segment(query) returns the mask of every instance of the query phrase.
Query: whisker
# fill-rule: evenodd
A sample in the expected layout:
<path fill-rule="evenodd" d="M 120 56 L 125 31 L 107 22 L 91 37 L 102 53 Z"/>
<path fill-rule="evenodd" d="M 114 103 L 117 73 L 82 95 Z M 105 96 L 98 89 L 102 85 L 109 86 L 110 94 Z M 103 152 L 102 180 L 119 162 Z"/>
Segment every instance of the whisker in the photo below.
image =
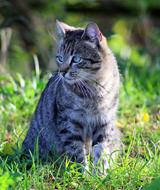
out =
<path fill-rule="evenodd" d="M 83 83 L 89 91 L 93 93 L 94 96 L 94 92 L 87 83 L 88 82 L 82 81 Z"/>
<path fill-rule="evenodd" d="M 60 77 L 57 75 L 53 83 L 54 84 L 58 83 L 56 82 L 59 81 Z"/>
<path fill-rule="evenodd" d="M 88 98 L 88 97 L 82 85 L 81 86 L 81 82 L 79 79 L 78 82 L 80 82 L 80 83 L 77 83 L 80 88 L 82 93 L 84 97 Z"/>
<path fill-rule="evenodd" d="M 54 76 L 55 78 L 52 84 L 54 84 L 56 87 L 58 85 L 62 78 L 60 74 L 58 73 Z"/>
<path fill-rule="evenodd" d="M 85 93 L 88 99 L 92 98 L 91 97 L 90 94 L 87 90 L 87 89 L 84 84 L 83 84 L 81 80 L 80 81 L 81 85 L 84 90 Z"/>
<path fill-rule="evenodd" d="M 85 89 L 85 91 L 88 91 L 86 93 L 89 95 L 91 100 L 94 101 L 95 101 L 95 97 L 94 99 L 95 95 L 95 94 L 85 81 L 80 80 Z"/>
<path fill-rule="evenodd" d="M 92 82 L 100 87 L 101 91 L 102 90 L 104 91 L 102 92 L 109 93 L 109 91 L 107 91 L 105 87 L 98 82 L 92 79 L 87 78 L 80 76 L 81 78 L 87 81 Z M 103 94 L 101 93 L 101 97 L 103 97 Z M 99 92 L 100 94 L 100 91 L 98 91 Z M 95 88 L 95 87 L 94 86 L 94 88 Z"/>
<path fill-rule="evenodd" d="M 82 80 L 84 81 L 81 80 L 81 84 L 82 82 L 88 92 L 91 97 L 92 95 L 91 99 L 92 97 L 92 100 L 95 95 L 95 93 L 91 88 L 86 81 Z M 81 78 L 83 79 L 82 76 Z M 84 79 L 85 79 L 85 78 L 84 77 Z"/>
<path fill-rule="evenodd" d="M 78 89 L 81 93 L 81 88 L 80 90 L 78 83 L 75 83 L 75 85 Z"/>
<path fill-rule="evenodd" d="M 94 95 L 92 92 L 87 86 L 84 82 L 85 81 L 80 80 L 81 83 L 87 92 L 85 93 L 89 93 L 88 94 L 93 101 L 93 96 L 91 95 Z"/>
<path fill-rule="evenodd" d="M 89 95 L 86 91 L 86 87 L 85 87 L 80 79 L 79 80 L 79 84 L 84 93 L 85 97 L 89 99 Z"/>

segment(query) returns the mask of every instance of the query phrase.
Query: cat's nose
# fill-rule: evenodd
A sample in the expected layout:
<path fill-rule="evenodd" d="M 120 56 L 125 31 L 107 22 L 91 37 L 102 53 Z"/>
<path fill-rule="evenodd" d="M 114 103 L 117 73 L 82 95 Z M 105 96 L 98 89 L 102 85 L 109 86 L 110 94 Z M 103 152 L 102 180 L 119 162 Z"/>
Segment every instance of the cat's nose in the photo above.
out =
<path fill-rule="evenodd" d="M 63 65 L 60 67 L 60 71 L 63 75 L 64 72 L 64 75 L 67 71 L 68 73 L 69 67 L 69 65 Z"/>

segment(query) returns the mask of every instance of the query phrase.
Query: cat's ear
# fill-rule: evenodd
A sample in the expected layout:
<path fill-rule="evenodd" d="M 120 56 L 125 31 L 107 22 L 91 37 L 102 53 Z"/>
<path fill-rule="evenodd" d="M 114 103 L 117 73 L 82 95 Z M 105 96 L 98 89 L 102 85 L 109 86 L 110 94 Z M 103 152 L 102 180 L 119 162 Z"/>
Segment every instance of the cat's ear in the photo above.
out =
<path fill-rule="evenodd" d="M 67 31 L 71 31 L 76 29 L 75 28 L 64 23 L 57 20 L 56 21 L 56 34 L 58 38 L 64 38 L 65 35 Z"/>
<path fill-rule="evenodd" d="M 85 29 L 83 34 L 82 37 L 83 38 L 90 40 L 91 42 L 98 43 L 102 41 L 102 34 L 99 28 L 96 23 L 89 23 Z"/>

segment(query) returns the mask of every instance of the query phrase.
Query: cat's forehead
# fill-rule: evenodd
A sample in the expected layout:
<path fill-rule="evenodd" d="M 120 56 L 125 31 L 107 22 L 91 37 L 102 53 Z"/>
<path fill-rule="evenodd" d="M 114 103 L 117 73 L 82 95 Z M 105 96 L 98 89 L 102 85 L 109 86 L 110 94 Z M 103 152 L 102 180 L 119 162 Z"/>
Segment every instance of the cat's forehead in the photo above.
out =
<path fill-rule="evenodd" d="M 79 40 L 78 39 L 80 40 L 81 39 L 84 32 L 84 30 L 82 29 L 76 29 L 78 30 L 68 31 L 67 30 L 64 40 L 77 40 L 75 39 Z"/>
<path fill-rule="evenodd" d="M 64 49 L 68 47 L 73 48 L 77 47 L 77 45 L 83 41 L 82 38 L 82 36 L 84 32 L 84 30 L 75 30 L 73 31 L 67 31 L 65 35 L 65 36 L 62 41 L 61 46 L 64 46 L 61 48 L 65 48 Z"/>
<path fill-rule="evenodd" d="M 84 33 L 84 30 L 82 29 L 76 29 L 78 30 L 68 31 L 66 32 L 65 36 L 62 40 L 60 44 L 59 42 L 59 51 L 62 52 L 60 51 L 66 52 L 66 53 L 71 51 L 72 48 L 72 52 L 77 52 L 77 51 L 81 53 L 87 49 L 89 53 L 93 48 L 95 52 L 95 46 L 94 44 L 89 42 L 89 41 L 84 40 L 82 37 Z"/>

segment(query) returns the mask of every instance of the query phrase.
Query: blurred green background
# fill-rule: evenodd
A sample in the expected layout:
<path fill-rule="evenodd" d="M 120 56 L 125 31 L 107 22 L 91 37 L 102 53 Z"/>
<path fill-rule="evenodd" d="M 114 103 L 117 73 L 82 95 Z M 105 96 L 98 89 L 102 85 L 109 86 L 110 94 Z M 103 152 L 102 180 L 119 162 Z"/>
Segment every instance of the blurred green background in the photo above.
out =
<path fill-rule="evenodd" d="M 71 25 L 83 27 L 89 22 L 92 21 L 96 22 L 99 26 L 101 30 L 106 37 L 111 48 L 118 58 L 118 62 L 123 71 L 126 66 L 132 66 L 136 68 L 148 66 L 154 67 L 159 64 L 160 60 L 160 0 L 125 0 L 123 1 L 115 0 L 37 0 L 0 0 L 0 73 L 9 73 L 13 74 L 18 72 L 29 77 L 34 69 L 38 62 L 41 69 L 44 73 L 46 72 L 55 70 L 54 54 L 55 46 L 54 35 L 55 19 L 58 19 Z"/>

